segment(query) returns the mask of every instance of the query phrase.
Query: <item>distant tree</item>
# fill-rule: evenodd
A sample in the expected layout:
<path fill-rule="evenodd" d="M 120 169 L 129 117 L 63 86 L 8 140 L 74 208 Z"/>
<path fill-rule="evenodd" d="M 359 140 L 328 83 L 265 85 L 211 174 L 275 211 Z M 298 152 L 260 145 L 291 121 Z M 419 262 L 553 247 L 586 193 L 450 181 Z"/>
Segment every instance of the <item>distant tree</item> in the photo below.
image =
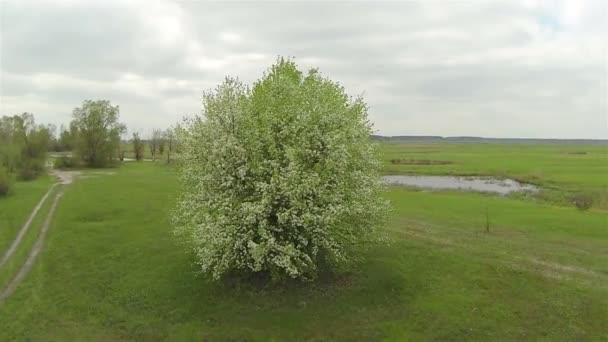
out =
<path fill-rule="evenodd" d="M 57 126 L 53 124 L 48 124 L 47 123 L 46 128 L 49 134 L 48 149 L 50 151 L 59 151 L 59 145 L 57 133 Z"/>
<path fill-rule="evenodd" d="M 290 278 L 313 279 L 321 267 L 340 267 L 357 257 L 364 243 L 378 240 L 376 228 L 384 217 L 386 204 L 381 195 L 380 163 L 371 139 L 372 128 L 367 116 L 367 106 L 361 98 L 350 98 L 339 84 L 321 76 L 314 68 L 304 75 L 291 60 L 279 59 L 251 89 L 234 79 L 228 78 L 213 91 L 203 95 L 203 118 L 197 116 L 186 122 L 179 134 L 179 160 L 182 191 L 172 218 L 176 231 L 194 251 L 201 270 L 216 279 L 229 272 L 251 273 L 267 275 L 274 279 Z"/>
<path fill-rule="evenodd" d="M 175 149 L 175 130 L 172 126 L 166 130 L 164 134 L 167 145 L 167 163 L 169 164 L 171 161 L 171 156 Z"/>
<path fill-rule="evenodd" d="M 5 171 L 10 174 L 16 172 L 19 166 L 22 146 L 20 139 L 17 138 L 17 134 L 15 118 L 14 116 L 3 116 L 0 120 L 0 165 L 4 167 Z"/>
<path fill-rule="evenodd" d="M 155 160 L 156 148 L 157 148 L 156 141 L 154 141 L 154 139 L 153 135 L 151 135 L 149 141 L 148 147 L 150 150 L 150 154 L 153 161 Z"/>
<path fill-rule="evenodd" d="M 160 157 L 161 159 L 163 155 L 164 155 L 166 139 L 165 132 L 161 131 L 159 131 L 159 136 L 158 149 Z"/>
<path fill-rule="evenodd" d="M 44 171 L 46 156 L 49 149 L 51 133 L 48 126 L 36 125 L 33 114 L 27 113 L 10 117 L 5 116 L 0 121 L 0 164 L 7 173 L 17 173 L 18 177 L 24 180 L 31 180 Z"/>
<path fill-rule="evenodd" d="M 121 134 L 120 138 L 120 142 L 118 150 L 118 157 L 121 162 L 123 162 L 125 158 L 126 152 L 127 147 L 128 149 L 129 142 L 128 133 L 126 128 Z"/>
<path fill-rule="evenodd" d="M 59 128 L 59 136 L 57 140 L 58 148 L 59 151 L 72 151 L 74 147 L 74 144 L 77 133 L 77 127 L 73 121 L 67 128 L 63 125 Z"/>
<path fill-rule="evenodd" d="M 150 141 L 149 146 L 152 158 L 152 160 L 156 160 L 156 153 L 159 147 L 160 143 L 162 139 L 162 131 L 158 129 L 153 129 L 152 133 L 150 137 Z"/>
<path fill-rule="evenodd" d="M 120 144 L 120 137 L 122 132 L 126 129 L 125 125 L 119 122 L 119 107 L 111 105 L 109 101 L 105 100 L 86 100 L 81 107 L 75 108 L 73 112 L 73 123 L 77 131 L 74 144 L 74 149 L 77 156 L 87 165 L 91 167 L 103 167 L 111 165 L 115 162 L 116 152 Z"/>
<path fill-rule="evenodd" d="M 0 197 L 4 197 L 4 196 L 8 195 L 9 192 L 12 184 L 11 182 L 11 178 L 8 172 L 4 166 L 0 164 Z"/>
<path fill-rule="evenodd" d="M 28 118 L 23 120 L 24 126 L 22 131 L 24 143 L 22 153 L 22 160 L 19 175 L 20 179 L 30 180 L 36 177 L 44 171 L 47 153 L 48 152 L 51 140 L 51 134 L 48 127 L 41 125 L 36 125 L 32 114 L 28 114 Z"/>
<path fill-rule="evenodd" d="M 13 138 L 14 132 L 13 121 L 11 117 L 3 116 L 0 120 L 0 197 L 6 196 L 8 194 L 12 184 L 10 175 L 17 167 L 19 152 L 19 147 L 13 143 Z"/>
<path fill-rule="evenodd" d="M 143 159 L 144 149 L 144 144 L 140 137 L 138 133 L 133 133 L 133 135 L 131 141 L 133 148 L 134 153 L 136 161 L 140 161 Z"/>

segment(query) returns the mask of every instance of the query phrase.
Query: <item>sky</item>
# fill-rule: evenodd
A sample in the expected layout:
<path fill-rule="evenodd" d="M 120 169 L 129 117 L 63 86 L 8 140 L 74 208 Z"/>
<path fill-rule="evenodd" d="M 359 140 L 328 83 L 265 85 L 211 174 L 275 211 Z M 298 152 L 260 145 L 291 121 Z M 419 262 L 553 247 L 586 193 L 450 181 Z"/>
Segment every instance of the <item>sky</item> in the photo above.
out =
<path fill-rule="evenodd" d="M 251 84 L 280 56 L 293 57 L 302 70 L 317 66 L 323 75 L 341 83 L 350 95 L 362 94 L 369 105 L 369 115 L 377 134 L 546 138 L 608 138 L 608 0 L 448 1 L 368 2 L 269 2 L 137 1 L 20 1 L 0 0 L 0 115 L 12 115 L 24 112 L 34 113 L 37 122 L 61 125 L 70 122 L 73 109 L 87 99 L 106 99 L 119 106 L 121 119 L 132 132 L 148 134 L 155 128 L 165 128 L 187 116 L 201 113 L 203 91 L 213 88 L 229 74 Z"/>

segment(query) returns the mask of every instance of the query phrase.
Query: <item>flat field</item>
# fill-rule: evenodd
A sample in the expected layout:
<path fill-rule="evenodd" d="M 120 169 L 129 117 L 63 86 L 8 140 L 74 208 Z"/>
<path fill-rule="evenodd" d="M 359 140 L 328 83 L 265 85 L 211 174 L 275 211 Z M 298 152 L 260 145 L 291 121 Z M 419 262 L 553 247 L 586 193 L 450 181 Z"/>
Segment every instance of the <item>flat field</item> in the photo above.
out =
<path fill-rule="evenodd" d="M 31 212 L 43 196 L 48 190 L 53 180 L 50 176 L 42 176 L 31 182 L 16 182 L 14 187 L 6 198 L 0 198 L 0 255 L 3 253 L 14 238 L 21 227 L 26 221 Z"/>
<path fill-rule="evenodd" d="M 196 274 L 192 256 L 185 251 L 172 234 L 167 218 L 176 194 L 176 174 L 172 168 L 156 163 L 126 163 L 113 174 L 91 174 L 61 188 L 64 193 L 55 213 L 43 249 L 32 270 L 15 292 L 0 305 L 0 340 L 68 341 L 161 340 L 175 341 L 210 340 L 608 340 L 608 212 L 602 202 L 585 211 L 578 210 L 565 199 L 573 192 L 606 192 L 608 170 L 606 147 L 569 145 L 536 146 L 469 144 L 389 144 L 381 144 L 386 173 L 489 175 L 527 180 L 548 189 L 544 196 L 502 196 L 469 192 L 416 190 L 403 187 L 388 187 L 384 195 L 392 202 L 391 216 L 382 231 L 391 239 L 389 246 L 371 246 L 363 251 L 364 261 L 345 273 L 323 276 L 318 282 L 277 287 L 228 282 L 211 283 Z M 23 202 L 12 226 L 21 222 L 43 193 L 42 179 L 36 197 L 23 190 L 0 202 L 0 212 L 7 213 L 8 203 Z M 452 162 L 444 165 L 411 160 L 439 160 Z M 9 241 L 13 228 L 2 239 Z M 7 283 L 0 278 L 0 290 Z M 34 223 L 33 232 L 41 226 Z"/>
<path fill-rule="evenodd" d="M 608 211 L 608 145 L 552 144 L 538 145 L 485 143 L 487 144 L 465 143 L 421 143 L 385 142 L 380 144 L 380 150 L 384 164 L 384 174 L 462 175 L 467 176 L 489 176 L 503 178 L 510 178 L 527 183 L 541 185 L 544 190 L 537 199 L 543 199 L 556 204 L 568 205 L 569 197 L 578 193 L 585 193 L 594 197 L 594 206 Z"/>

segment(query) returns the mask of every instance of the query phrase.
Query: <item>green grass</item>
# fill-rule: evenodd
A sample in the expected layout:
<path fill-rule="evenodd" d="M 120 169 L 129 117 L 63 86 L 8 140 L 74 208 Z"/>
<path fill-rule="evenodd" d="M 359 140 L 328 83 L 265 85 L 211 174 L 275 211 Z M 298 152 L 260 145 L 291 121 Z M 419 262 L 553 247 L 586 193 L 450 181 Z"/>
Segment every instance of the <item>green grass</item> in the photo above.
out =
<path fill-rule="evenodd" d="M 18 232 L 27 219 L 33 209 L 47 191 L 53 181 L 50 176 L 42 176 L 32 181 L 24 182 L 16 182 L 8 197 L 0 197 L 0 255 L 5 251 L 16 236 Z"/>
<path fill-rule="evenodd" d="M 263 288 L 236 283 L 211 284 L 194 274 L 193 258 L 176 242 L 166 219 L 175 195 L 176 178 L 171 169 L 150 163 L 130 163 L 117 170 L 118 174 L 82 179 L 69 186 L 59 206 L 44 249 L 31 274 L 13 296 L 0 306 L 0 330 L 4 339 L 44 341 L 84 340 L 91 341 L 126 340 L 380 340 L 598 340 L 608 338 L 608 264 L 608 233 L 606 212 L 598 210 L 579 212 L 572 208 L 472 193 L 410 191 L 404 188 L 392 188 L 386 194 L 394 206 L 385 232 L 393 240 L 388 247 L 372 247 L 363 252 L 366 260 L 351 271 L 312 284 L 290 285 L 285 288 Z M 490 233 L 485 233 L 485 209 L 487 205 L 490 218 Z"/>
<path fill-rule="evenodd" d="M 56 186 L 51 192 L 45 202 L 41 207 L 23 238 L 15 251 L 5 264 L 0 269 L 0 289 L 7 285 L 22 266 L 26 260 L 30 252 L 38 237 L 46 216 L 49 211 L 52 204 L 54 195 L 58 192 L 58 188 Z"/>
<path fill-rule="evenodd" d="M 560 145 L 478 144 L 436 143 L 432 144 L 410 143 L 383 143 L 379 144 L 384 166 L 384 174 L 430 174 L 475 175 L 505 177 L 540 185 L 544 188 L 541 198 L 556 204 L 571 205 L 569 197 L 578 192 L 591 193 L 595 199 L 595 207 L 608 210 L 608 145 Z M 435 160 L 448 161 L 452 164 L 438 165 L 392 164 L 391 159 Z"/>
<path fill-rule="evenodd" d="M 380 143 L 381 150 L 384 161 L 384 169 L 387 174 L 419 173 L 424 174 L 498 175 L 510 176 L 535 183 L 554 185 L 569 185 L 575 187 L 606 187 L 608 183 L 608 146 L 604 145 L 528 145 L 506 144 L 454 144 L 450 143 L 434 144 Z M 390 163 L 390 159 L 424 159 L 450 161 L 453 164 L 441 165 L 397 165 Z M 576 154 L 583 151 L 587 154 Z"/>

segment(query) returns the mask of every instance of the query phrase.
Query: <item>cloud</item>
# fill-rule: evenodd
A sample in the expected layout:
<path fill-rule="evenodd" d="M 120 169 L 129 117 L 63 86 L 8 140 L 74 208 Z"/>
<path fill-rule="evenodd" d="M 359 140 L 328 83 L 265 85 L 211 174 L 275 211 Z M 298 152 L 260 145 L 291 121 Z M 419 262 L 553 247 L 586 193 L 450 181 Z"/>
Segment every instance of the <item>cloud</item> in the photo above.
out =
<path fill-rule="evenodd" d="M 601 0 L 571 0 L 506 2 L 502 1 L 366 3 L 354 2 L 302 3 L 256 2 L 235 3 L 156 1 L 14 1 L 1 2 L 0 116 L 31 110 L 41 122 L 68 123 L 73 108 L 89 98 L 108 99 L 120 106 L 122 119 L 132 131 L 148 132 L 157 127 L 166 127 L 186 115 L 200 112 L 201 94 L 230 74 L 252 83 L 279 55 L 294 56 L 302 68 L 317 67 L 327 76 L 340 82 L 352 94 L 364 93 L 370 107 L 370 115 L 379 133 L 388 135 L 407 134 L 466 135 L 520 137 L 607 138 L 606 67 L 607 5 Z"/>

